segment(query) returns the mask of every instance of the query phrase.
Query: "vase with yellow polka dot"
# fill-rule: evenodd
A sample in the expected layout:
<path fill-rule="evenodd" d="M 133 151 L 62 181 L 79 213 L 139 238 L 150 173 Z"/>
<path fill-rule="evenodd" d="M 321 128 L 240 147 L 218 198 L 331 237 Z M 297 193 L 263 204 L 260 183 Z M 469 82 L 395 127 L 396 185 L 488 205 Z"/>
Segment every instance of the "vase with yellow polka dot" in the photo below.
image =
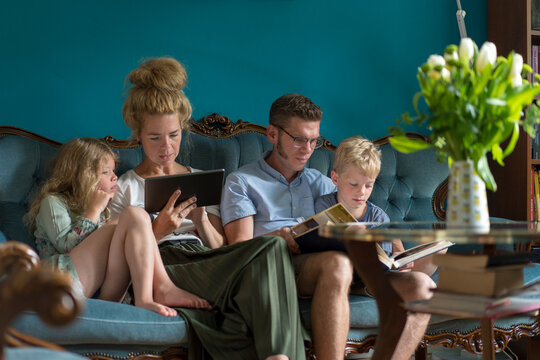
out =
<path fill-rule="evenodd" d="M 452 229 L 475 229 L 481 231 L 486 231 L 490 229 L 489 213 L 487 203 L 486 189 L 485 184 L 475 171 L 472 161 L 454 161 L 450 171 L 446 218 L 447 228 Z"/>

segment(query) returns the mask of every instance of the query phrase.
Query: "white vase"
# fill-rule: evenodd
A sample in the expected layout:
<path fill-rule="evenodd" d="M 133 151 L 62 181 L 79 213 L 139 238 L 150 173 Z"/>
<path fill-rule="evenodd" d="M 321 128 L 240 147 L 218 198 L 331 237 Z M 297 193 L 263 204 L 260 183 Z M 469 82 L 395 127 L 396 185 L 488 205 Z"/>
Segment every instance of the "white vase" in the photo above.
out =
<path fill-rule="evenodd" d="M 474 170 L 474 164 L 470 161 L 454 161 L 450 170 L 449 189 L 447 203 L 446 223 L 448 229 L 472 229 L 480 231 L 485 231 L 489 230 L 490 226 L 485 183 Z"/>

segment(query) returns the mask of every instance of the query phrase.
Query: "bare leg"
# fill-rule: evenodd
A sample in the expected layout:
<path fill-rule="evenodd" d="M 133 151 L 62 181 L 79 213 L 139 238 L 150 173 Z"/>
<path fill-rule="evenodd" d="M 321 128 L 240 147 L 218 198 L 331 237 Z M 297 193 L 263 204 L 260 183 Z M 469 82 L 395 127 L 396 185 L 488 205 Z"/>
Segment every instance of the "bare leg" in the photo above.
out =
<path fill-rule="evenodd" d="M 316 356 L 318 360 L 335 359 L 343 359 L 349 327 L 349 313 L 348 292 L 352 279 L 353 267 L 347 255 L 339 252 L 325 252 L 314 254 L 308 258 L 298 279 L 298 293 L 302 296 L 313 295 L 311 310 L 312 315 L 313 343 Z"/>
<path fill-rule="evenodd" d="M 274 356 L 267 357 L 266 360 L 287 360 L 290 358 L 284 355 L 272 355 Z"/>
<path fill-rule="evenodd" d="M 102 286 L 108 266 L 110 256 L 109 251 L 111 242 L 116 226 L 116 221 L 111 221 L 93 232 L 71 251 L 70 255 L 73 261 L 76 270 L 83 287 L 85 297 L 92 297 L 96 292 Z M 120 260 L 118 265 L 125 263 Z M 125 271 L 127 271 L 127 265 Z"/>
<path fill-rule="evenodd" d="M 212 309 L 211 305 L 206 300 L 176 286 L 167 274 L 157 246 L 154 246 L 154 285 L 153 289 L 154 293 L 154 299 L 158 302 L 165 305 L 179 307 L 197 308 L 202 309 Z"/>
<path fill-rule="evenodd" d="M 143 209 L 136 207 L 128 207 L 122 212 L 115 235 L 125 239 L 124 244 L 124 249 L 132 280 L 136 306 L 159 312 L 164 315 L 175 316 L 177 311 L 167 306 L 174 306 L 196 308 L 210 307 L 207 302 L 197 296 L 175 286 L 166 273 L 161 259 L 152 229 L 149 217 Z M 154 289 L 159 289 L 155 295 Z"/>
<path fill-rule="evenodd" d="M 119 301 L 124 295 L 130 279 L 132 279 L 135 298 L 135 305 L 161 314 L 165 316 L 177 316 L 176 310 L 155 301 L 153 296 L 154 268 L 157 249 L 157 245 L 151 229 L 150 219 L 143 209 L 135 207 L 128 207 L 119 216 L 91 234 L 72 251 L 71 255 L 87 296 L 90 296 L 100 287 L 100 298 L 112 301 Z M 192 297 L 199 298 L 176 287 L 188 300 L 184 306 L 189 307 L 194 307 Z"/>
<path fill-rule="evenodd" d="M 412 271 L 413 272 L 394 272 L 389 275 L 389 279 L 392 286 L 404 301 L 410 301 L 422 299 L 427 299 L 432 296 L 430 289 L 436 286 L 432 279 L 424 273 Z M 399 359 L 408 360 L 410 356 L 415 350 L 418 344 L 423 337 L 430 318 L 430 314 L 414 313 L 408 313 L 406 323 L 395 350 L 393 359 Z"/>
<path fill-rule="evenodd" d="M 115 233 L 117 229 L 119 217 L 116 217 L 108 222 L 105 226 L 114 225 L 114 231 L 111 235 L 111 241 L 109 247 L 107 265 L 105 271 L 104 278 L 101 285 L 99 297 L 100 299 L 117 302 L 121 301 L 125 295 L 130 281 L 130 277 L 129 266 L 125 257 L 124 250 L 124 243 L 115 239 Z"/>

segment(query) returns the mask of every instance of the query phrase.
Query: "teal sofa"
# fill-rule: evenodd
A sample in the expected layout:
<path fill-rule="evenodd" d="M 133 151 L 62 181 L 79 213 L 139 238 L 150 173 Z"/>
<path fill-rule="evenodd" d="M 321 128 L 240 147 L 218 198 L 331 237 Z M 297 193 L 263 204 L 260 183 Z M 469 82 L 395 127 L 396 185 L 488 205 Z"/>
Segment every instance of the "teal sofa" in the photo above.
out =
<path fill-rule="evenodd" d="M 185 322 L 181 317 L 167 318 L 130 305 L 87 299 L 85 311 L 67 328 L 53 329 L 43 325 L 33 313 L 25 313 L 14 322 L 15 329 L 60 345 L 74 352 L 93 358 L 136 359 L 151 354 L 167 359 L 186 358 L 187 331 Z M 407 155 L 396 152 L 384 137 L 375 141 L 382 150 L 382 169 L 375 185 L 371 200 L 385 210 L 393 221 L 412 221 L 416 220 L 435 221 L 444 219 L 444 207 L 447 190 L 448 165 L 437 162 L 434 152 L 427 150 Z M 3 126 L 0 131 L 0 241 L 15 240 L 34 246 L 34 239 L 23 226 L 22 219 L 38 186 L 47 177 L 47 165 L 56 152 L 60 143 L 15 127 Z M 220 115 L 212 114 L 192 124 L 192 131 L 183 138 L 180 161 L 200 169 L 224 168 L 227 174 L 245 164 L 258 160 L 263 152 L 272 148 L 266 137 L 264 127 L 239 120 L 235 123 Z M 479 321 L 447 318 L 434 316 L 417 353 L 417 360 L 425 356 L 424 347 L 439 344 L 451 347 L 461 346 L 471 352 L 479 352 L 481 348 Z M 377 332 L 378 316 L 377 305 L 372 298 L 350 295 L 351 321 L 346 354 L 363 353 L 374 347 L 376 336 L 385 336 Z M 540 329 L 536 318 L 525 315 L 502 319 L 496 322 L 495 336 L 498 350 L 505 348 L 509 341 L 537 335 Z M 135 166 L 143 159 L 142 149 L 136 144 L 107 137 L 106 141 L 117 151 L 120 157 L 118 175 Z M 334 146 L 326 141 L 323 147 L 315 152 L 307 165 L 329 175 L 332 168 Z M 299 300 L 306 328 L 310 329 L 310 300 Z M 527 269 L 527 282 L 540 278 L 539 267 Z"/>

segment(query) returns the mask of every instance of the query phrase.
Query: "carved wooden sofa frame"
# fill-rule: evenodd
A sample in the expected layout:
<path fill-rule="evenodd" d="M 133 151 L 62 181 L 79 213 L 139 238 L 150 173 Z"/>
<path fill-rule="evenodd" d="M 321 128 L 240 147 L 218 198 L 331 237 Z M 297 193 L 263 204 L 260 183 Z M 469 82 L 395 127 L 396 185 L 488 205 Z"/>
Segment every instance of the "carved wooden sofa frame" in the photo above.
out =
<path fill-rule="evenodd" d="M 243 132 L 252 132 L 266 135 L 266 127 L 239 120 L 234 123 L 229 118 L 216 114 L 211 114 L 196 122 L 191 121 L 191 132 L 211 138 L 222 139 L 229 138 Z M 459 332 L 445 333 L 433 335 L 425 335 L 418 348 L 416 355 L 417 360 L 426 359 L 426 350 L 428 346 L 442 345 L 449 348 L 461 347 L 469 352 L 479 354 L 482 348 L 480 332 L 479 327 L 473 331 L 463 333 Z M 500 351 L 506 348 L 510 341 L 518 340 L 523 337 L 532 338 L 540 334 L 540 327 L 537 320 L 531 325 L 517 325 L 510 329 L 505 330 L 496 328 L 494 336 L 496 343 L 496 351 Z M 448 191 L 448 178 L 439 185 L 432 198 L 432 209 L 435 216 L 440 220 L 445 220 L 445 203 Z M 42 136 L 16 127 L 6 126 L 0 126 L 0 136 L 11 134 L 28 137 L 58 148 L 62 144 Z M 350 339 L 347 343 L 345 354 L 357 354 L 364 353 L 375 347 L 376 336 L 371 336 L 359 341 Z M 184 350 L 173 348 L 157 357 L 153 355 L 149 357 L 142 355 L 132 359 L 187 359 L 187 355 Z M 118 140 L 108 135 L 104 139 L 112 148 L 124 149 L 137 148 L 139 144 L 128 140 Z M 388 144 L 389 135 L 373 141 L 378 145 L 382 146 Z M 323 146 L 326 150 L 334 151 L 336 147 L 325 139 Z M 427 137 L 419 134 L 409 133 L 408 136 L 424 139 Z M 97 360 L 106 359 L 106 357 L 96 356 L 90 357 Z M 10 343 L 16 346 L 20 344 L 15 340 L 10 340 Z M 310 350 L 307 357 L 315 358 Z"/>

